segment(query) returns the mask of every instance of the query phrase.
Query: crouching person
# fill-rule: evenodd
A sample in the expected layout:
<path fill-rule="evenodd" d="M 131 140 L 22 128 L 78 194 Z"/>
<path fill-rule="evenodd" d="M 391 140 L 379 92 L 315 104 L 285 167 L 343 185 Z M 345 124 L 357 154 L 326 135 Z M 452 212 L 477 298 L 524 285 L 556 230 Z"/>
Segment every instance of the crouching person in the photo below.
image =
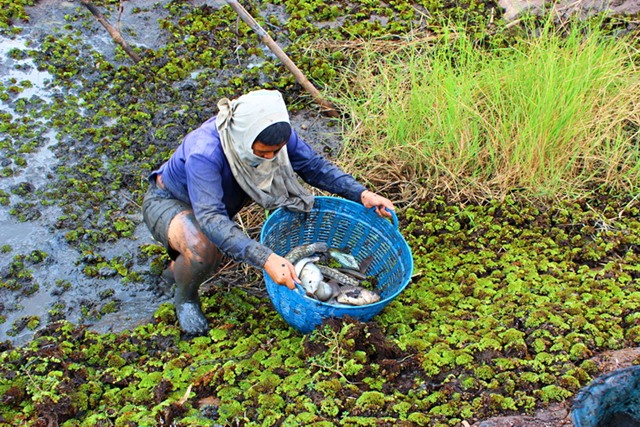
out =
<path fill-rule="evenodd" d="M 351 176 L 317 153 L 291 129 L 287 108 L 280 93 L 272 90 L 258 90 L 244 95 L 235 100 L 223 99 L 218 102 L 218 114 L 187 135 L 169 159 L 149 175 L 150 186 L 145 196 L 142 209 L 145 222 L 154 238 L 165 246 L 172 260 L 167 272 L 175 281 L 174 305 L 181 329 L 188 335 L 205 335 L 209 329 L 208 322 L 201 309 L 198 289 L 218 268 L 224 255 L 264 270 L 278 284 L 294 289 L 299 280 L 291 263 L 246 235 L 232 219 L 247 203 L 254 202 L 269 210 L 281 207 L 307 213 L 313 206 L 314 198 L 299 182 L 298 177 L 310 185 L 376 209 L 380 216 L 391 216 L 387 209 L 395 208 L 390 200 L 368 190 Z"/>

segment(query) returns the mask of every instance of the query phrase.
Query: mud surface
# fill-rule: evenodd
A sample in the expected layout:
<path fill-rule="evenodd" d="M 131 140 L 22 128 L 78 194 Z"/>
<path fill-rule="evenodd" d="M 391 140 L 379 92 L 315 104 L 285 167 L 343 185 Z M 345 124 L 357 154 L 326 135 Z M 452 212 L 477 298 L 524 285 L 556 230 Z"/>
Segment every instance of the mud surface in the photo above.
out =
<path fill-rule="evenodd" d="M 640 12 L 640 1 L 636 0 L 616 0 L 609 2 L 605 2 L 597 0 L 580 1 L 564 0 L 554 2 L 550 2 L 543 0 L 499 0 L 497 4 L 504 9 L 503 19 L 507 21 L 511 21 L 520 17 L 525 13 L 538 14 L 550 8 L 550 4 L 553 3 L 553 7 L 558 16 L 569 16 L 577 13 L 583 16 L 595 13 L 606 12 L 613 14 L 624 15 L 632 15 Z"/>

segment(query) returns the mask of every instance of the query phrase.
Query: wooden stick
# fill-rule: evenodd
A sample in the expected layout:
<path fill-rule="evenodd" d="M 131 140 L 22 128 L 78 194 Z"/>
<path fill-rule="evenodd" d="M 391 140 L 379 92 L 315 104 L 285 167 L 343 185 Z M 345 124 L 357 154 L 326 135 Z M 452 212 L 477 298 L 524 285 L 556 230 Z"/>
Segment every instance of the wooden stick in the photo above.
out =
<path fill-rule="evenodd" d="M 240 17 L 260 38 L 268 47 L 282 62 L 285 66 L 294 76 L 296 80 L 307 92 L 311 94 L 314 99 L 322 108 L 324 113 L 331 117 L 339 117 L 338 111 L 329 102 L 322 98 L 320 93 L 279 46 L 237 0 L 226 0 L 229 5 L 237 12 Z"/>
<path fill-rule="evenodd" d="M 141 59 L 126 42 L 119 31 L 110 24 L 99 10 L 88 0 L 80 0 L 81 4 L 83 4 L 95 17 L 103 26 L 109 33 L 115 42 L 121 46 L 124 50 L 137 64 Z"/>

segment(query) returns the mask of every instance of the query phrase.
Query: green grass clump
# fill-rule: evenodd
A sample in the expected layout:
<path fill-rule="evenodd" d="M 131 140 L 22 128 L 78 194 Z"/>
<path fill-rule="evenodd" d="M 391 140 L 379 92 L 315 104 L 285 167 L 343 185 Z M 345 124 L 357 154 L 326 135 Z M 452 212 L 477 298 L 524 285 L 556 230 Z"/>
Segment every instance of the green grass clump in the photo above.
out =
<path fill-rule="evenodd" d="M 391 159 L 415 174 L 407 178 L 424 178 L 431 188 L 446 189 L 452 194 L 471 193 L 482 198 L 501 197 L 515 189 L 535 196 L 584 195 L 604 185 L 626 192 L 637 192 L 640 175 L 638 140 L 640 122 L 638 64 L 629 40 L 610 37 L 595 24 L 573 23 L 559 29 L 549 24 L 536 31 L 526 31 L 506 47 L 498 45 L 481 46 L 463 31 L 451 32 L 441 37 L 399 46 L 389 53 L 380 53 L 370 47 L 361 52 L 356 64 L 347 72 L 335 101 L 351 118 L 345 149 L 355 162 L 370 169 L 371 163 Z"/>

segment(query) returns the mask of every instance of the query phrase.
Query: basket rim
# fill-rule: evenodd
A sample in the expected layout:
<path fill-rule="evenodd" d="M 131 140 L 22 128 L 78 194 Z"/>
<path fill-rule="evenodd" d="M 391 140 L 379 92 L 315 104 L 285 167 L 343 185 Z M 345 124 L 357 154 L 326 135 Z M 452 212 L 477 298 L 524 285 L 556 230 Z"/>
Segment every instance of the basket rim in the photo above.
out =
<path fill-rule="evenodd" d="M 341 197 L 329 196 L 314 196 L 314 205 L 310 210 L 319 210 L 316 206 L 315 201 L 318 200 L 321 202 L 325 201 L 330 202 L 337 202 L 352 207 L 357 210 L 360 210 L 364 212 L 372 212 L 376 207 L 367 208 L 363 205 Z M 260 243 L 264 241 L 266 227 L 270 221 L 273 221 L 274 216 L 279 212 L 287 211 L 287 209 L 283 207 L 279 207 L 270 213 L 261 227 L 260 236 Z M 394 227 L 394 230 L 402 240 L 410 251 L 410 248 L 402 235 L 399 231 L 399 224 L 396 213 L 392 210 L 386 209 L 392 214 L 391 223 Z"/>
<path fill-rule="evenodd" d="M 576 395 L 570 411 L 571 420 L 576 427 L 586 427 L 599 425 L 604 420 L 600 419 L 594 420 L 593 414 L 600 409 L 610 409 L 607 403 L 598 402 L 602 397 L 612 393 L 617 393 L 621 392 L 619 384 L 615 384 L 616 377 L 625 375 L 631 372 L 635 373 L 640 370 L 640 365 L 633 365 L 616 369 L 600 376 L 594 379 L 588 384 L 583 387 Z M 622 387 L 623 390 L 629 390 L 634 388 L 630 384 L 626 384 L 628 387 Z M 625 403 L 634 401 L 638 398 L 633 398 L 623 401 Z M 595 420 L 599 424 L 591 424 Z M 633 377 L 637 378 L 637 374 Z M 638 380 L 636 379 L 636 385 Z"/>

